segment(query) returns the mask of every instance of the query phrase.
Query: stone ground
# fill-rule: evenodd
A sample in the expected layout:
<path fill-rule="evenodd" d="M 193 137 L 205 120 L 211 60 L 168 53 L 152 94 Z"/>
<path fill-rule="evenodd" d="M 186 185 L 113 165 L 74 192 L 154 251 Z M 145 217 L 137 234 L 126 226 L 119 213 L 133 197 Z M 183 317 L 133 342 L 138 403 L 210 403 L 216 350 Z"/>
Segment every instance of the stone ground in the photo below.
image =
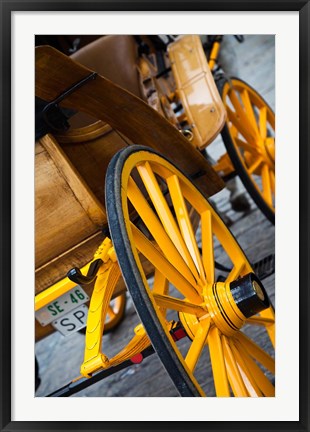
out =
<path fill-rule="evenodd" d="M 232 38 L 227 42 L 224 53 L 228 66 L 226 70 L 243 79 L 259 91 L 273 109 L 275 104 L 274 62 L 275 58 L 275 40 L 273 36 L 262 35 L 258 36 L 246 36 L 244 44 L 239 44 Z M 74 397 L 102 396 L 131 397 L 179 396 L 178 394 L 155 353 L 141 363 L 119 372 L 78 393 Z M 45 396 L 79 376 L 80 366 L 83 360 L 84 338 L 82 334 L 77 333 L 65 338 L 60 333 L 56 332 L 36 344 L 36 354 L 40 367 L 41 384 L 36 393 L 37 397 Z M 236 213 L 232 211 L 228 200 L 229 194 L 226 189 L 219 193 L 213 198 L 219 210 L 227 215 L 231 220 L 230 228 L 251 262 L 255 262 L 275 251 L 275 228 L 264 216 L 251 200 L 251 210 L 246 214 Z M 133 334 L 133 328 L 140 322 L 133 304 L 128 294 L 125 320 L 111 333 L 103 336 L 103 350 L 109 357 L 120 350 Z M 207 385 L 207 392 L 210 396 L 214 395 L 211 367 L 207 359 L 202 370 L 197 373 L 202 374 Z M 273 302 L 275 294 L 275 283 L 274 274 L 262 281 Z M 216 158 L 223 151 L 220 136 L 210 147 L 210 153 Z M 260 344 L 268 348 L 269 341 L 258 326 L 255 331 Z"/>

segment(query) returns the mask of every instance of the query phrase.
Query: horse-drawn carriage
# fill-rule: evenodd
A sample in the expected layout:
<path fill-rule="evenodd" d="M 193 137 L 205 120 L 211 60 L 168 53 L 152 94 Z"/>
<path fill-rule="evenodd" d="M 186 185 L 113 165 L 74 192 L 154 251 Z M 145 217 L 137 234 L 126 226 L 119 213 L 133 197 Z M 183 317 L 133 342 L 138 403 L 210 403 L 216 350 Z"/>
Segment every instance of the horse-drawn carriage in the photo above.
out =
<path fill-rule="evenodd" d="M 274 218 L 274 115 L 262 98 L 251 88 L 237 79 L 228 80 L 223 74 L 212 75 L 200 38 L 196 35 L 170 39 L 159 50 L 155 40 L 149 37 L 105 36 L 90 43 L 69 57 L 49 46 L 41 46 L 36 49 L 37 140 L 36 149 L 36 341 L 56 330 L 66 334 L 86 326 L 85 351 L 80 380 L 53 395 L 69 395 L 76 388 L 120 368 L 136 363 L 155 349 L 181 396 L 205 396 L 204 384 L 194 373 L 204 360 L 204 351 L 208 348 L 217 396 L 272 396 L 274 392 L 273 380 L 265 371 L 274 374 L 274 358 L 247 335 L 247 327 L 261 325 L 274 344 L 274 311 L 266 291 L 237 242 L 207 199 L 222 189 L 225 180 L 237 170 L 255 201 L 270 220 Z M 108 358 L 102 350 L 102 334 L 118 324 L 124 313 L 127 287 L 142 323 L 134 329 L 133 339 L 115 356 Z M 228 151 L 211 167 L 203 152 L 221 130 Z M 225 279 L 216 276 L 218 250 L 225 261 L 220 264 L 227 272 Z M 211 48 L 211 63 L 217 54 L 219 39 L 215 39 Z"/>

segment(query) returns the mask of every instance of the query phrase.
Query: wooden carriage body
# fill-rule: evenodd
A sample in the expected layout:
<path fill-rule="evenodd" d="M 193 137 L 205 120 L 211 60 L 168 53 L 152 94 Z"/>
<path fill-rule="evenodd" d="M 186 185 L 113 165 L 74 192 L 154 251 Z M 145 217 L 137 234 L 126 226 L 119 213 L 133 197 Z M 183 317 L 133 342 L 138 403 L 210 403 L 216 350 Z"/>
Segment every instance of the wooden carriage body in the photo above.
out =
<path fill-rule="evenodd" d="M 50 47 L 38 47 L 36 54 L 36 96 L 49 103 L 56 100 L 67 91 L 68 95 L 57 105 L 63 108 L 73 109 L 78 112 L 70 120 L 71 127 L 66 131 L 54 131 L 38 139 L 35 145 L 35 169 L 36 215 L 35 231 L 36 253 L 36 295 L 66 276 L 67 271 L 73 267 L 80 267 L 90 261 L 96 249 L 106 234 L 108 229 L 105 208 L 105 175 L 109 162 L 115 153 L 128 145 L 139 144 L 150 146 L 172 160 L 189 175 L 206 196 L 210 196 L 222 189 L 223 183 L 200 152 L 190 144 L 184 136 L 160 114 L 146 104 L 140 75 L 136 66 L 138 58 L 137 49 L 133 38 L 129 36 L 107 36 L 96 41 L 77 52 L 71 59 Z M 53 331 L 52 325 L 41 327 L 36 321 L 36 335 L 38 339 Z M 68 91 L 91 75 L 93 69 L 99 74 L 73 91 Z M 124 290 L 124 283 L 120 281 L 117 292 Z M 221 126 L 217 125 L 217 134 Z M 116 47 L 118 55 L 114 56 Z M 92 287 L 86 289 L 91 292 Z"/>

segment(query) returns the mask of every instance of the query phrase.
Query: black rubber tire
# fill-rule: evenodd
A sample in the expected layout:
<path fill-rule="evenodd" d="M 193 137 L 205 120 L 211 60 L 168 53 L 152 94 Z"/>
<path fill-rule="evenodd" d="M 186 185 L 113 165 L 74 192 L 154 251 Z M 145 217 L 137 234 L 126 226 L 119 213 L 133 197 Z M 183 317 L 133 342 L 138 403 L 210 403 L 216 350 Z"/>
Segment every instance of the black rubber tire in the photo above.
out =
<path fill-rule="evenodd" d="M 36 392 L 39 387 L 41 383 L 41 379 L 39 373 L 39 364 L 36 356 L 35 359 L 35 390 Z"/>
<path fill-rule="evenodd" d="M 275 225 L 275 213 L 268 205 L 262 197 L 258 192 L 255 186 L 253 181 L 245 169 L 241 160 L 237 152 L 228 128 L 226 123 L 221 132 L 221 135 L 228 154 L 236 171 L 249 194 L 257 206 L 271 223 Z M 216 81 L 217 87 L 222 98 L 225 84 L 229 82 L 227 78 L 222 77 Z M 244 84 L 250 88 L 257 94 L 259 98 L 263 100 L 266 106 L 271 110 L 270 106 L 267 103 L 256 90 L 244 81 L 238 78 L 232 77 L 229 79 L 238 81 Z"/>

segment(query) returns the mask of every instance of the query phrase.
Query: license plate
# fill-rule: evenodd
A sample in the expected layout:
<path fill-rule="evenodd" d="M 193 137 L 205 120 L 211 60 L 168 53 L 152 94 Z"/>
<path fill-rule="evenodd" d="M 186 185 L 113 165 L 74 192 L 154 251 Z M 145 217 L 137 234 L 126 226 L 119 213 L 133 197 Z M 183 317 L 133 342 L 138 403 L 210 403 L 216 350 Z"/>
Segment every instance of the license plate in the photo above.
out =
<path fill-rule="evenodd" d="M 71 311 L 75 309 L 89 300 L 89 298 L 85 291 L 79 286 L 77 286 L 72 289 L 44 307 L 37 311 L 35 315 L 39 323 L 44 326 L 66 315 Z"/>
<path fill-rule="evenodd" d="M 88 310 L 87 306 L 83 303 L 81 306 L 75 309 L 59 319 L 58 319 L 52 323 L 53 327 L 61 333 L 62 335 L 67 336 L 74 333 L 79 330 L 86 326 Z"/>

